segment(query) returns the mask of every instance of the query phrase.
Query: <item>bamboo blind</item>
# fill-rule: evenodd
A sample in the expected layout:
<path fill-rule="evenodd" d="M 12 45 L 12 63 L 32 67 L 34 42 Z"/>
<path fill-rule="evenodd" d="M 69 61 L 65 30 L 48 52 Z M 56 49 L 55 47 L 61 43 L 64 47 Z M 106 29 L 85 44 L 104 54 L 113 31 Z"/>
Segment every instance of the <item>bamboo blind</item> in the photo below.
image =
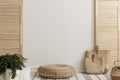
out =
<path fill-rule="evenodd" d="M 22 43 L 21 33 L 22 17 L 21 18 L 22 14 L 22 1 L 20 0 L 0 0 L 0 55 L 3 54 L 10 53 L 10 54 L 14 53 L 18 53 L 21 54 L 22 50 L 21 42 Z"/>
<path fill-rule="evenodd" d="M 95 12 L 96 16 L 95 17 L 96 22 L 95 23 L 95 44 L 101 46 L 99 47 L 103 50 L 111 50 L 112 57 L 111 60 L 112 58 L 112 63 L 120 57 L 120 56 L 118 56 L 119 51 L 120 49 L 118 49 L 119 45 L 120 45 L 119 42 L 118 30 L 119 22 L 118 22 L 119 20 L 118 13 L 120 10 L 118 10 L 118 7 L 120 7 L 118 4 L 119 4 L 118 0 L 96 0 L 95 5 L 96 3 L 95 9 L 96 7 Z"/>

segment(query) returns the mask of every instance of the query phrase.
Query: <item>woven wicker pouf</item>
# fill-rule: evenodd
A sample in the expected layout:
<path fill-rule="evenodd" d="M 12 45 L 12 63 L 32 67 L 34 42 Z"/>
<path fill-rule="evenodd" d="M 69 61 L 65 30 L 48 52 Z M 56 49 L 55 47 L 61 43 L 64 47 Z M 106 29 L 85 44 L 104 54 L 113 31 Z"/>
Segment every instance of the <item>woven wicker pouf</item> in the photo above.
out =
<path fill-rule="evenodd" d="M 38 68 L 38 72 L 40 76 L 40 77 L 45 78 L 56 79 L 60 79 L 72 77 L 75 73 L 75 69 L 71 66 L 70 65 L 58 64 L 52 64 L 48 65 L 41 66 Z"/>

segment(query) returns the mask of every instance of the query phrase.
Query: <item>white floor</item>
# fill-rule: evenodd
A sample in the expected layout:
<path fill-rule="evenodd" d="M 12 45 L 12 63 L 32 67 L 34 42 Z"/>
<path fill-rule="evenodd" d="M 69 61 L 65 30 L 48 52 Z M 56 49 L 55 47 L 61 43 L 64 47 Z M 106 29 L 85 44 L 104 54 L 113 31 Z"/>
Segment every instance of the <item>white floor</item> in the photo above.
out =
<path fill-rule="evenodd" d="M 11 79 L 10 76 L 11 78 L 11 71 L 10 70 L 6 70 L 8 71 L 4 74 L 0 76 L 0 80 L 56 80 L 54 79 L 46 79 L 40 78 L 38 72 L 37 73 L 37 68 L 36 67 L 32 68 L 26 67 L 28 68 L 25 68 L 21 71 L 17 71 L 17 75 L 15 79 Z M 80 73 L 76 73 L 73 77 L 66 79 L 56 79 L 59 80 L 111 80 L 110 76 L 108 74 L 96 75 L 91 75 Z"/>

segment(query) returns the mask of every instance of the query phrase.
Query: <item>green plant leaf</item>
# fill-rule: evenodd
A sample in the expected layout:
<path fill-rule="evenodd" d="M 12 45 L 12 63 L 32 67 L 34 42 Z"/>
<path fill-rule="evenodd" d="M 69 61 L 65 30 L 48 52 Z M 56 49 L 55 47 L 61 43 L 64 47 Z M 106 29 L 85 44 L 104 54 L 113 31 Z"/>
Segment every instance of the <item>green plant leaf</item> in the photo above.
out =
<path fill-rule="evenodd" d="M 24 67 L 25 67 L 24 63 L 27 59 L 22 56 L 19 54 L 15 54 L 17 53 L 10 55 L 11 54 L 1 55 L 0 58 L 0 75 L 6 72 L 6 69 L 11 69 L 12 71 L 12 77 L 10 78 L 14 79 L 16 75 L 16 70 L 22 70 L 23 68 Z"/>

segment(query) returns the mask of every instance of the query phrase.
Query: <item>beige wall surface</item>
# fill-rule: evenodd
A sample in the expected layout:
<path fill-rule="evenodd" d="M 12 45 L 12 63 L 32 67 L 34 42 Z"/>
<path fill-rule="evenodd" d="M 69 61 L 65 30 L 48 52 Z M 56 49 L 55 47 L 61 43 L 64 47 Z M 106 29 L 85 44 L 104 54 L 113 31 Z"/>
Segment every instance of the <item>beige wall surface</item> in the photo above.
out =
<path fill-rule="evenodd" d="M 76 69 L 80 71 L 81 70 L 84 68 L 83 62 L 84 60 L 84 52 L 87 50 L 92 50 L 94 45 L 94 0 L 24 0 L 23 10 L 24 9 L 23 14 L 24 18 L 23 21 L 24 23 L 23 28 L 23 52 L 24 56 L 28 58 L 28 62 L 27 65 L 30 66 L 38 66 L 46 64 L 57 63 L 69 64 L 73 65 Z"/>

